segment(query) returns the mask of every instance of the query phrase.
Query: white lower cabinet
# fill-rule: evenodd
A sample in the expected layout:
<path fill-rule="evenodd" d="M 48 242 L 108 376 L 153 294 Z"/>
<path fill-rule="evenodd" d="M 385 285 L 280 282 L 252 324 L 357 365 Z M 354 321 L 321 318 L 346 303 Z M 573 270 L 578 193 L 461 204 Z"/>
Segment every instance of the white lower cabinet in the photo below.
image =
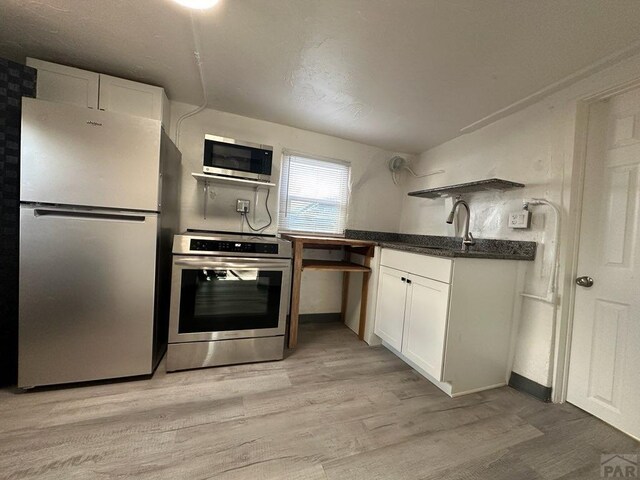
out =
<path fill-rule="evenodd" d="M 394 348 L 400 350 L 402 346 L 404 318 L 407 287 L 405 273 L 384 266 L 380 268 L 379 280 L 378 301 L 376 311 L 376 319 L 374 333 Z"/>
<path fill-rule="evenodd" d="M 414 275 L 408 275 L 407 280 L 408 284 L 405 311 L 405 315 L 402 351 L 406 357 L 414 362 L 437 380 L 441 381 L 443 368 L 449 297 L 449 285 L 441 282 Z"/>
<path fill-rule="evenodd" d="M 513 303 L 516 291 L 518 261 L 435 257 L 389 249 L 382 249 L 376 306 L 374 331 L 386 346 L 448 394 L 455 396 L 500 386 L 507 384 L 512 330 Z"/>

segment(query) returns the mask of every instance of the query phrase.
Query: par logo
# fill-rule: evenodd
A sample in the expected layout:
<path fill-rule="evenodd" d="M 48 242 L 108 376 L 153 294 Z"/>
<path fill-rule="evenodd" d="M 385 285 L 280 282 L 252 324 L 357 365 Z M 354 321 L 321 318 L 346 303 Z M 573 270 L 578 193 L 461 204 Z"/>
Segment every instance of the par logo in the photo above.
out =
<path fill-rule="evenodd" d="M 601 478 L 619 478 L 623 479 L 632 478 L 640 478 L 638 474 L 638 455 L 634 454 L 610 454 L 606 455 L 601 455 Z"/>

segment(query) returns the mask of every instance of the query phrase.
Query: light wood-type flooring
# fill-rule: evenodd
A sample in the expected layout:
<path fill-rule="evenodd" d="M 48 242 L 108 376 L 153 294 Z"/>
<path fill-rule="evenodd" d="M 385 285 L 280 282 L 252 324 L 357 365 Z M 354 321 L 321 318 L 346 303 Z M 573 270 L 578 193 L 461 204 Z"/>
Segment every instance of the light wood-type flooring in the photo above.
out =
<path fill-rule="evenodd" d="M 299 348 L 281 362 L 215 368 L 165 374 L 162 365 L 152 379 L 19 393 L 15 390 L 0 390 L 0 479 L 203 479 L 238 480 L 294 479 L 298 480 L 373 479 L 475 480 L 598 479 L 601 453 L 640 453 L 640 445 L 628 437 L 571 405 L 547 405 L 507 387 L 451 400 L 383 347 L 370 348 L 341 324 L 301 324 Z"/>

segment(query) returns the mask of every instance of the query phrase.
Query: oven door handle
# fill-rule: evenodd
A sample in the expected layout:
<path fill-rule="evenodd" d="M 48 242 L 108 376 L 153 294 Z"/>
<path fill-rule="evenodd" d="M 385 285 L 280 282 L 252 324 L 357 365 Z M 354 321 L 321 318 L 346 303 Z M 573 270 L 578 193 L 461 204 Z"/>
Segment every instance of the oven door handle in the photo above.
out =
<path fill-rule="evenodd" d="M 266 261 L 253 261 L 246 259 L 237 262 L 221 261 L 198 259 L 177 259 L 173 262 L 177 265 L 190 267 L 214 269 L 216 268 L 235 269 L 263 269 L 272 268 L 285 269 L 290 267 L 290 263 L 287 261 L 280 262 Z"/>

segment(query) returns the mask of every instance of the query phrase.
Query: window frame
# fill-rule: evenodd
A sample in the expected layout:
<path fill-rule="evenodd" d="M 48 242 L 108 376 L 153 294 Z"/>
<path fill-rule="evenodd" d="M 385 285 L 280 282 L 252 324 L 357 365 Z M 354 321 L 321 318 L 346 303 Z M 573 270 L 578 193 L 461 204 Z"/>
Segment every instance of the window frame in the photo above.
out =
<path fill-rule="evenodd" d="M 278 222 L 277 229 L 278 233 L 298 235 L 320 236 L 340 238 L 344 238 L 348 225 L 349 211 L 349 207 L 351 203 L 352 185 L 352 166 L 351 162 L 339 159 L 318 155 L 305 153 L 297 150 L 287 149 L 283 149 L 281 156 L 280 187 L 283 183 L 282 178 L 284 171 L 285 158 L 293 156 L 301 157 L 307 159 L 336 164 L 348 167 L 348 171 L 347 192 L 345 206 L 345 217 L 344 230 L 340 233 L 319 232 L 314 230 L 300 230 L 281 228 L 280 216 L 285 214 L 280 208 L 283 194 L 288 201 L 291 198 L 288 193 L 289 185 L 287 181 L 287 192 L 280 190 L 280 194 L 278 202 L 279 209 L 278 214 Z M 309 197 L 295 197 L 303 200 Z"/>

